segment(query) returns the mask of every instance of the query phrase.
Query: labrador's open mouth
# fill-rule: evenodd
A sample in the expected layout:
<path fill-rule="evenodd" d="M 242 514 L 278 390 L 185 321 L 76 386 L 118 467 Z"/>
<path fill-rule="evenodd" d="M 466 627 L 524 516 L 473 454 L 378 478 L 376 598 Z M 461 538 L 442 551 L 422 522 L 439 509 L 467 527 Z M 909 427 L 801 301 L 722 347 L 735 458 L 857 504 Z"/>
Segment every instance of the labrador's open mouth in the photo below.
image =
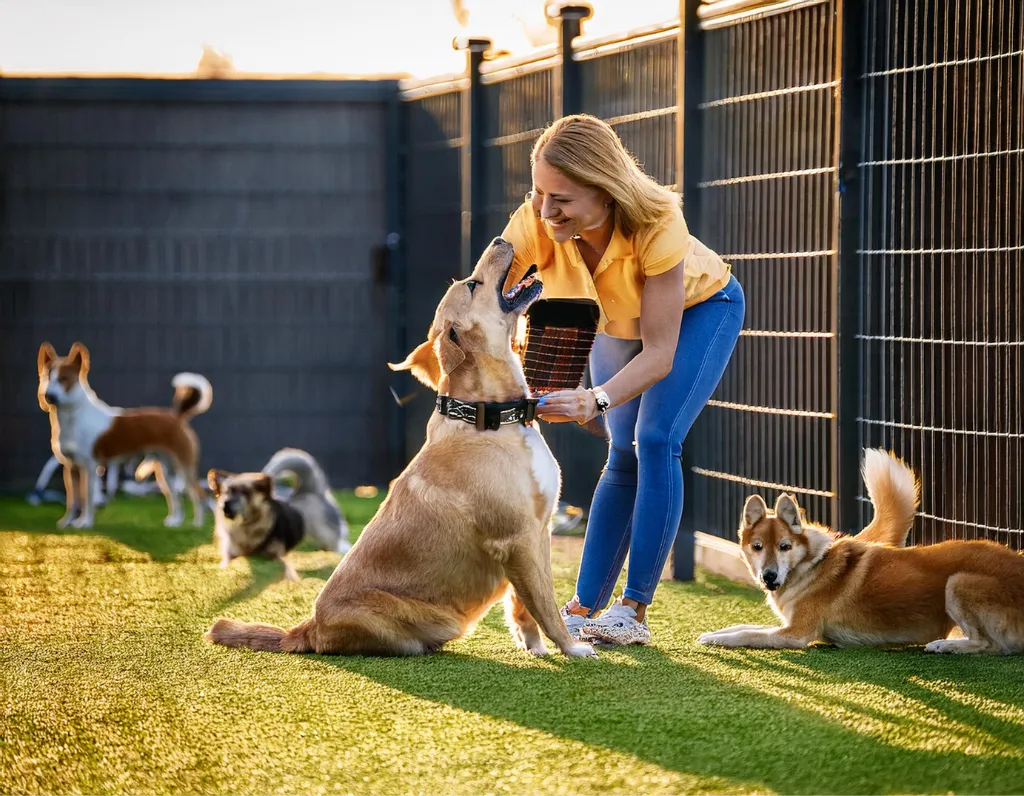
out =
<path fill-rule="evenodd" d="M 530 266 L 525 275 L 507 291 L 499 291 L 499 303 L 503 312 L 508 313 L 521 313 L 540 296 L 543 290 L 543 285 L 537 276 L 538 269 L 535 264 Z M 505 279 L 500 283 L 504 285 Z"/>

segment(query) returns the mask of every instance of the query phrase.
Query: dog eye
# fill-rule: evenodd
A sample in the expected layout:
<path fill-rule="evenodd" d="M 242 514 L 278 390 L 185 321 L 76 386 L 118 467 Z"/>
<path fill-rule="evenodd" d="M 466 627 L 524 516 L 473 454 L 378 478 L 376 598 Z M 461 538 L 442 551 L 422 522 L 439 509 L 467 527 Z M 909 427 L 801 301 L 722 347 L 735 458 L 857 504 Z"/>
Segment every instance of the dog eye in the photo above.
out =
<path fill-rule="evenodd" d="M 454 343 L 458 343 L 458 338 L 456 333 L 454 327 L 451 327 L 449 333 L 449 339 Z"/>
<path fill-rule="evenodd" d="M 788 541 L 782 541 L 779 545 L 779 549 L 784 552 L 790 550 L 792 547 L 792 543 Z"/>
<path fill-rule="evenodd" d="M 755 551 L 760 551 L 764 548 L 763 547 L 762 543 L 760 541 L 756 541 L 752 543 L 752 549 Z"/>
<path fill-rule="evenodd" d="M 476 287 L 479 283 L 475 280 L 468 280 L 465 284 L 472 294 Z"/>

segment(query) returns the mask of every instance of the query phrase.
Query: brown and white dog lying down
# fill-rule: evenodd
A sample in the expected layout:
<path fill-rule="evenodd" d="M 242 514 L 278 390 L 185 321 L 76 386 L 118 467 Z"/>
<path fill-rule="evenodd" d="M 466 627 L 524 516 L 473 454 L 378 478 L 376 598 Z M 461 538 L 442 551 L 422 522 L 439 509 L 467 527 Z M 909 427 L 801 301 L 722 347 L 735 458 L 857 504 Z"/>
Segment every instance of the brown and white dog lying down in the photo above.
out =
<path fill-rule="evenodd" d="M 202 525 L 205 498 L 197 480 L 199 441 L 189 422 L 190 418 L 207 410 L 212 402 L 212 389 L 207 379 L 196 373 L 179 373 L 171 380 L 175 391 L 172 406 L 129 409 L 109 406 L 99 399 L 88 384 L 89 352 L 81 343 L 75 341 L 66 357 L 59 357 L 47 341 L 39 349 L 37 361 L 39 379 L 38 396 L 41 408 L 51 415 L 51 449 L 64 465 L 64 477 L 67 496 L 66 512 L 57 526 L 92 527 L 94 520 L 94 479 L 98 478 L 97 465 L 111 466 L 133 456 L 146 456 L 136 475 L 143 479 L 153 470 L 169 506 L 164 526 L 179 526 L 182 521 L 181 502 L 176 490 L 170 488 L 167 477 L 173 472 L 184 480 L 193 508 L 193 525 Z"/>
<path fill-rule="evenodd" d="M 918 484 L 913 472 L 900 461 L 882 450 L 867 450 L 862 471 L 874 510 L 873 522 L 858 535 L 839 538 L 825 527 L 805 522 L 794 496 L 780 495 L 771 513 L 760 496 L 751 496 L 745 504 L 740 530 L 741 551 L 753 578 L 765 589 L 768 602 L 784 624 L 780 627 L 740 625 L 701 635 L 698 643 L 734 647 L 771 648 L 801 648 L 820 639 L 840 647 L 925 645 L 925 651 L 936 653 L 1024 653 L 1024 556 L 990 541 L 949 541 L 927 546 L 903 547 L 918 504 Z M 957 626 L 965 637 L 949 638 Z"/>
<path fill-rule="evenodd" d="M 472 631 L 478 620 L 499 600 L 506 599 L 506 618 L 517 646 L 539 656 L 547 653 L 541 630 L 568 656 L 595 656 L 592 646 L 572 640 L 557 609 L 551 570 L 549 524 L 560 490 L 560 470 L 532 419 L 533 405 L 519 359 L 513 354 L 511 338 L 519 318 L 543 290 L 532 270 L 506 293 L 502 290 L 513 260 L 513 246 L 496 238 L 484 253 L 470 278 L 452 284 L 440 302 L 427 339 L 393 370 L 409 370 L 424 383 L 453 400 L 442 400 L 428 423 L 425 444 L 393 484 L 385 500 L 345 558 L 340 562 L 314 603 L 313 616 L 291 629 L 219 618 L 205 636 L 217 644 L 266 651 L 338 654 L 417 655 L 429 653 Z M 479 422 L 468 422 L 484 404 L 493 404 Z"/>

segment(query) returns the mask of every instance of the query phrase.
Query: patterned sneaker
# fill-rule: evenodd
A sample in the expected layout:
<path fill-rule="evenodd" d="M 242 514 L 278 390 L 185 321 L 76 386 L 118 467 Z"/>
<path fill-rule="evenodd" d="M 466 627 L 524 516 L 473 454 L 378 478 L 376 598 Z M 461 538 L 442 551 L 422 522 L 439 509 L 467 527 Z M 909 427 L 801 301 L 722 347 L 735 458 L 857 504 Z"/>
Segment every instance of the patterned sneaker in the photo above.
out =
<path fill-rule="evenodd" d="M 587 620 L 584 616 L 571 613 L 568 610 L 568 606 L 563 606 L 560 610 L 560 614 L 571 637 L 577 641 L 586 640 L 586 637 L 582 635 L 582 629 L 584 624 Z"/>
<path fill-rule="evenodd" d="M 648 645 L 651 639 L 651 635 L 645 618 L 644 622 L 636 622 L 636 610 L 617 601 L 597 619 L 587 619 L 581 632 L 587 636 L 601 640 L 611 644 L 622 645 Z"/>

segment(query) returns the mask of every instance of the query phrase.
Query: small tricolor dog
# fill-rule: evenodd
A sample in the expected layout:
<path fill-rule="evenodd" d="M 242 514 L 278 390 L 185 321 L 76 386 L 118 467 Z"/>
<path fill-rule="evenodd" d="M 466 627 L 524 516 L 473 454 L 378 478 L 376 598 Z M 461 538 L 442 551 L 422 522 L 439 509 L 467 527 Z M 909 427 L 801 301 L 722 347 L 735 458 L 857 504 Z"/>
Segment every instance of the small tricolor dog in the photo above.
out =
<path fill-rule="evenodd" d="M 284 448 L 275 453 L 260 473 L 235 474 L 216 469 L 208 471 L 208 483 L 216 498 L 215 519 L 215 539 L 221 552 L 221 566 L 225 568 L 237 557 L 255 556 L 281 560 L 287 579 L 298 580 L 298 575 L 284 556 L 308 536 L 322 549 L 343 554 L 350 549 L 349 526 L 336 500 L 330 491 L 325 473 L 313 457 L 305 451 L 293 448 Z M 275 496 L 275 481 L 286 472 L 294 477 L 296 483 L 287 498 Z"/>
<path fill-rule="evenodd" d="M 92 527 L 94 520 L 94 481 L 98 478 L 97 465 L 114 466 L 133 456 L 146 457 L 135 476 L 143 478 L 153 472 L 167 501 L 168 513 L 163 524 L 173 527 L 182 523 L 181 503 L 176 491 L 168 485 L 168 475 L 174 473 L 183 479 L 193 507 L 193 524 L 198 527 L 203 523 L 204 496 L 197 479 L 199 441 L 189 422 L 190 418 L 209 409 L 212 403 L 212 389 L 208 380 L 197 373 L 180 373 L 173 377 L 174 396 L 172 406 L 125 409 L 110 406 L 97 397 L 87 382 L 91 356 L 83 344 L 75 342 L 66 356 L 58 356 L 52 345 L 45 341 L 40 347 L 37 359 L 39 380 L 38 397 L 41 408 L 51 415 L 51 449 L 64 465 L 64 477 L 67 496 L 66 511 L 57 526 Z"/>

